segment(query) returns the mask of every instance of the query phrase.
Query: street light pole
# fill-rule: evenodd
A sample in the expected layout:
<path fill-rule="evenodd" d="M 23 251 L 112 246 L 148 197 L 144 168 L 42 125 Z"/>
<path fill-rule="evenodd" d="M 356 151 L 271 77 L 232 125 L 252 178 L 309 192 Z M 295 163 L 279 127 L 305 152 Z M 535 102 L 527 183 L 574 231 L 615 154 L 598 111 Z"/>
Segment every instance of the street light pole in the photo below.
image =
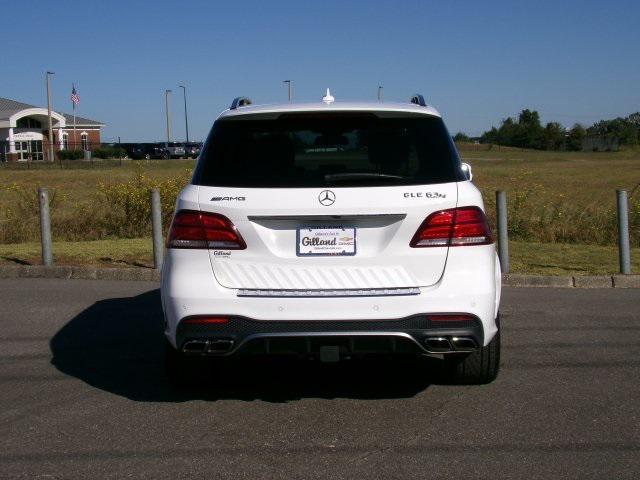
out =
<path fill-rule="evenodd" d="M 288 85 L 288 101 L 291 102 L 292 98 L 292 81 L 290 80 L 286 80 L 282 82 Z"/>
<path fill-rule="evenodd" d="M 188 119 L 187 110 L 186 89 L 186 87 L 182 85 L 178 86 L 183 89 L 184 107 L 185 122 L 186 142 L 189 143 Z"/>
<path fill-rule="evenodd" d="M 165 90 L 165 97 L 166 119 L 166 125 L 167 143 L 171 143 L 171 129 L 169 101 L 168 99 L 169 95 L 172 91 L 173 90 Z"/>
<path fill-rule="evenodd" d="M 54 144 L 52 124 L 51 94 L 50 87 L 50 75 L 54 75 L 54 72 L 46 71 L 46 88 L 47 94 L 48 116 L 48 125 L 49 147 L 49 161 L 52 162 L 54 161 Z"/>

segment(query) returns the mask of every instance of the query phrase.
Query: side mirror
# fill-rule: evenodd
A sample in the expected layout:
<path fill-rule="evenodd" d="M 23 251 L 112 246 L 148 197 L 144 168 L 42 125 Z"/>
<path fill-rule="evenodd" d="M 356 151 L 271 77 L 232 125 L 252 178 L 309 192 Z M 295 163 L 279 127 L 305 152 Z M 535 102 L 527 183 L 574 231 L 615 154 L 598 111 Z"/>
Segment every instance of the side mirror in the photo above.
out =
<path fill-rule="evenodd" d="M 467 163 L 461 163 L 461 168 L 467 180 L 471 181 L 473 178 L 472 170 L 471 166 Z"/>

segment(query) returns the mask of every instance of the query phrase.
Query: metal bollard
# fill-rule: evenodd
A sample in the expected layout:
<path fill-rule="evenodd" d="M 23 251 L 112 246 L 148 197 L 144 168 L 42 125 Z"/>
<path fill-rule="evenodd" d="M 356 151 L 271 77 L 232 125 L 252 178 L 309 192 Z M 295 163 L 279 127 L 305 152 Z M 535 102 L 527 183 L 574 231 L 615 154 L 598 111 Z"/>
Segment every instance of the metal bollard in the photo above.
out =
<path fill-rule="evenodd" d="M 508 237 L 508 229 L 506 195 L 504 191 L 496 191 L 496 211 L 498 235 L 498 252 L 502 273 L 509 273 L 509 260 Z"/>
<path fill-rule="evenodd" d="M 628 201 L 627 192 L 624 190 L 617 190 L 617 202 L 618 224 L 619 257 L 620 271 L 621 274 L 631 274 L 630 248 L 629 228 L 628 213 Z"/>
<path fill-rule="evenodd" d="M 156 269 L 160 269 L 163 262 L 163 251 L 164 247 L 163 243 L 162 226 L 160 192 L 156 189 L 151 190 L 151 213 L 152 227 L 153 245 L 154 267 Z"/>
<path fill-rule="evenodd" d="M 50 215 L 48 189 L 40 187 L 38 190 L 40 216 L 41 238 L 42 261 L 45 266 L 53 266 L 52 243 Z"/>

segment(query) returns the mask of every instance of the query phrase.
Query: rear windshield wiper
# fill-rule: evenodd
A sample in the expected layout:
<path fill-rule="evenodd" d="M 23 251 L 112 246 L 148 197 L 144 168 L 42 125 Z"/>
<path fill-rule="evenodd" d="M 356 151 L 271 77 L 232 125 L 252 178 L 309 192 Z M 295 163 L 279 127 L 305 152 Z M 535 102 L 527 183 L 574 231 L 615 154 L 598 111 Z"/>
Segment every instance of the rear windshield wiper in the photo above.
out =
<path fill-rule="evenodd" d="M 360 173 L 346 173 L 326 174 L 324 177 L 325 181 L 355 180 L 378 179 L 401 180 L 406 180 L 409 178 L 404 176 L 386 174 L 382 173 L 368 172 L 364 172 Z"/>

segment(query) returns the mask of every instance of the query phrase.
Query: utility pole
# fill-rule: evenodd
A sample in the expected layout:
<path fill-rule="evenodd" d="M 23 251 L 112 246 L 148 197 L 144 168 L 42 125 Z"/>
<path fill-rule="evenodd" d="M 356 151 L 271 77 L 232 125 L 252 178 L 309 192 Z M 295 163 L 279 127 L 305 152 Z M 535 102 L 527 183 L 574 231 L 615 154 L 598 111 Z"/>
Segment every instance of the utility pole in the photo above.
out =
<path fill-rule="evenodd" d="M 50 87 L 50 75 L 54 75 L 54 72 L 46 71 L 46 87 L 47 95 L 48 115 L 48 119 L 49 153 L 49 161 L 52 162 L 54 161 L 54 144 L 52 124 L 51 94 Z"/>
<path fill-rule="evenodd" d="M 185 125 L 186 139 L 186 143 L 189 143 L 188 119 L 187 110 L 186 89 L 186 87 L 182 85 L 178 86 L 183 89 L 184 107 Z"/>
<path fill-rule="evenodd" d="M 122 160 L 123 156 L 121 148 L 121 138 L 122 137 L 118 136 L 118 149 L 119 163 L 121 167 L 122 165 Z"/>
<path fill-rule="evenodd" d="M 290 80 L 286 80 L 282 82 L 288 85 L 288 101 L 291 102 L 292 100 L 292 81 Z"/>
<path fill-rule="evenodd" d="M 168 101 L 169 94 L 173 91 L 171 90 L 165 90 L 165 97 L 166 119 L 166 127 L 167 139 L 167 143 L 171 142 L 170 112 L 169 105 L 169 99 Z"/>
<path fill-rule="evenodd" d="M 378 101 L 382 101 L 383 97 L 383 88 L 382 86 L 378 86 L 377 95 Z"/>

